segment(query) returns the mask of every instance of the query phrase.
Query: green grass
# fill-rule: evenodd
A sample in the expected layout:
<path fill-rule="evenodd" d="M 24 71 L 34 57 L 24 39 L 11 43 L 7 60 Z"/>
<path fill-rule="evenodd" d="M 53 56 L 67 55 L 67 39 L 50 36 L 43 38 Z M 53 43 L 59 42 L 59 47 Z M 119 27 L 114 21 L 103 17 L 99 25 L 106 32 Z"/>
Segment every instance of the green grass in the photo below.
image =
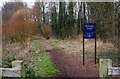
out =
<path fill-rule="evenodd" d="M 39 45 L 41 44 L 36 41 L 34 41 L 35 48 L 39 50 L 41 53 L 45 53 L 46 52 L 42 45 Z"/>
<path fill-rule="evenodd" d="M 40 75 L 40 76 L 44 77 L 48 76 L 52 76 L 57 74 L 58 73 L 58 69 L 57 68 L 54 64 L 50 58 L 49 53 L 45 51 L 45 50 L 39 43 L 35 41 L 34 43 L 36 48 L 40 50 L 38 51 L 42 52 L 37 56 L 33 58 L 34 63 L 37 68 L 38 75 L 39 73 Z"/>

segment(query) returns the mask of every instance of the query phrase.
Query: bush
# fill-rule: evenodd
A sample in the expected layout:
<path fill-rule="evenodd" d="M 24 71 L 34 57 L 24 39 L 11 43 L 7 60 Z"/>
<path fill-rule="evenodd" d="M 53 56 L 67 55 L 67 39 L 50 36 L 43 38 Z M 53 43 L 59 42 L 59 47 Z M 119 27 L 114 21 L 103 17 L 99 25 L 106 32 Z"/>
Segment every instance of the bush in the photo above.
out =
<path fill-rule="evenodd" d="M 4 58 L 3 58 L 2 62 L 2 66 L 5 68 L 12 68 L 12 64 L 11 64 L 13 60 L 14 62 L 15 58 L 12 56 L 8 56 Z"/>
<path fill-rule="evenodd" d="M 25 79 L 27 78 L 32 79 L 43 79 L 40 75 L 40 73 L 38 76 L 38 73 L 34 71 L 30 66 L 29 68 L 26 64 L 25 67 Z"/>
<path fill-rule="evenodd" d="M 113 65 L 116 65 L 114 66 L 118 65 L 118 60 L 120 53 L 119 55 L 118 51 L 109 51 L 107 52 L 97 52 L 97 64 L 99 61 L 99 59 L 111 59 L 113 63 Z"/>
<path fill-rule="evenodd" d="M 9 20 L 9 21 L 6 22 L 3 26 L 3 33 L 6 37 L 11 39 L 13 41 L 17 41 L 22 42 L 26 41 L 27 38 L 32 36 L 35 32 L 36 28 L 36 22 L 33 20 L 32 15 L 30 12 L 31 12 L 31 10 L 27 8 L 26 8 L 19 10 L 15 13 L 13 15 Z"/>
<path fill-rule="evenodd" d="M 44 37 L 48 39 L 49 39 L 52 34 L 52 30 L 50 26 L 46 24 L 42 26 L 41 25 L 41 30 Z"/>

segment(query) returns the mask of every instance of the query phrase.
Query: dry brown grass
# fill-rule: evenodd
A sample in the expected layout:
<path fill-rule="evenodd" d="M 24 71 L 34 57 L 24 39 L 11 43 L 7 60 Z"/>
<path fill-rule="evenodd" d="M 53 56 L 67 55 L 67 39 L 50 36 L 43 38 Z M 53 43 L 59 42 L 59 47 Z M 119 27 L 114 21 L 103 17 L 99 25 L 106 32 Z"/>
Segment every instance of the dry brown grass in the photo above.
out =
<path fill-rule="evenodd" d="M 83 49 L 83 41 L 82 36 L 81 34 L 78 38 L 74 39 L 70 39 L 62 40 L 58 39 L 58 40 L 53 38 L 49 40 L 45 40 L 54 46 L 58 47 L 59 48 L 60 48 L 67 53 L 72 54 L 70 55 L 82 57 Z M 103 41 L 101 40 L 97 40 L 97 52 L 104 52 L 116 50 L 118 49 L 115 47 L 114 46 L 112 43 L 103 43 Z M 88 53 L 89 56 L 90 54 L 93 55 L 94 53 L 94 48 L 95 44 L 94 39 L 92 39 L 86 40 L 85 38 L 85 45 L 84 43 L 85 49 L 85 53 Z"/>

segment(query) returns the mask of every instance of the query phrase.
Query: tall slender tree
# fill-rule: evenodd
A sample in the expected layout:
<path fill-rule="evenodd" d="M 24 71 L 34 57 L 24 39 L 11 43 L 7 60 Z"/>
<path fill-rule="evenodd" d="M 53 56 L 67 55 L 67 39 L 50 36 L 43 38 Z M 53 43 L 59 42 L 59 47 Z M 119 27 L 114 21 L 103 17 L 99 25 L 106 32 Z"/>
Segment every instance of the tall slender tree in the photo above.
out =
<path fill-rule="evenodd" d="M 43 23 L 45 23 L 45 6 L 43 1 L 42 3 L 42 11 Z"/>
<path fill-rule="evenodd" d="M 65 38 L 66 37 L 66 33 L 65 22 L 66 11 L 65 6 L 66 8 L 65 3 L 64 1 L 62 4 L 62 18 L 63 22 L 61 30 L 62 30 L 62 37 Z"/>
<path fill-rule="evenodd" d="M 77 34 L 80 34 L 80 31 L 81 27 L 80 29 L 81 23 L 80 25 L 81 21 L 80 23 L 81 19 L 80 21 L 81 17 L 81 15 L 80 17 L 82 9 L 82 5 L 80 4 L 81 2 L 78 3 L 79 8 L 77 20 Z"/>
<path fill-rule="evenodd" d="M 41 27 L 40 29 L 41 25 L 42 21 L 41 22 L 42 18 L 41 20 L 42 16 L 42 9 L 41 11 L 42 7 L 41 9 L 42 5 L 41 2 L 35 2 L 33 8 L 32 7 L 33 15 L 36 19 L 35 21 L 37 22 L 37 27 L 36 31 L 39 33 L 41 32 Z"/>
<path fill-rule="evenodd" d="M 65 37 L 65 2 L 59 2 L 59 11 L 58 24 L 58 28 L 59 26 L 58 30 L 59 28 L 58 35 L 63 38 Z"/>
<path fill-rule="evenodd" d="M 66 35 L 71 36 L 72 35 L 74 27 L 75 27 L 74 24 L 74 15 L 73 6 L 73 2 L 69 2 L 68 9 L 68 17 L 66 21 L 67 31 L 68 29 L 68 34 Z"/>
<path fill-rule="evenodd" d="M 51 24 L 53 33 L 56 37 L 58 31 L 57 26 L 57 15 L 56 8 L 55 4 L 52 8 L 51 15 Z"/>

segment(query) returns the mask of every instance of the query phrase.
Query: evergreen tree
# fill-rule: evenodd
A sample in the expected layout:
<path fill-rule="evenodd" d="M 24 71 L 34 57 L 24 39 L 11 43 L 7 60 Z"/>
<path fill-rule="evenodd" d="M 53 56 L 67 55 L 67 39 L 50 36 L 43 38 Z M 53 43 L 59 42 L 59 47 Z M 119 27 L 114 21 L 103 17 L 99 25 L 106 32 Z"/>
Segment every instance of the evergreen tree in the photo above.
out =
<path fill-rule="evenodd" d="M 58 31 L 57 26 L 57 15 L 56 8 L 55 4 L 52 8 L 51 15 L 51 24 L 53 33 L 56 37 Z"/>
<path fill-rule="evenodd" d="M 68 34 L 66 35 L 71 36 L 74 31 L 72 30 L 75 28 L 74 21 L 74 15 L 73 6 L 73 2 L 69 2 L 68 9 L 68 16 L 66 21 L 67 31 L 68 29 Z"/>
<path fill-rule="evenodd" d="M 62 32 L 62 38 L 65 38 L 66 36 L 66 30 L 65 25 L 65 21 L 66 17 L 65 19 L 66 14 L 65 3 L 64 1 L 62 4 L 62 30 L 61 28 Z"/>
<path fill-rule="evenodd" d="M 62 2 L 60 2 L 59 5 L 59 12 L 58 25 L 58 30 L 59 28 L 58 32 L 58 36 L 61 36 L 61 32 L 62 22 L 63 24 L 62 19 Z"/>
<path fill-rule="evenodd" d="M 62 38 L 66 37 L 65 36 L 65 2 L 60 2 L 59 5 L 59 14 L 58 21 L 58 25 L 59 29 L 58 27 L 59 31 L 58 29 L 58 35 Z"/>

